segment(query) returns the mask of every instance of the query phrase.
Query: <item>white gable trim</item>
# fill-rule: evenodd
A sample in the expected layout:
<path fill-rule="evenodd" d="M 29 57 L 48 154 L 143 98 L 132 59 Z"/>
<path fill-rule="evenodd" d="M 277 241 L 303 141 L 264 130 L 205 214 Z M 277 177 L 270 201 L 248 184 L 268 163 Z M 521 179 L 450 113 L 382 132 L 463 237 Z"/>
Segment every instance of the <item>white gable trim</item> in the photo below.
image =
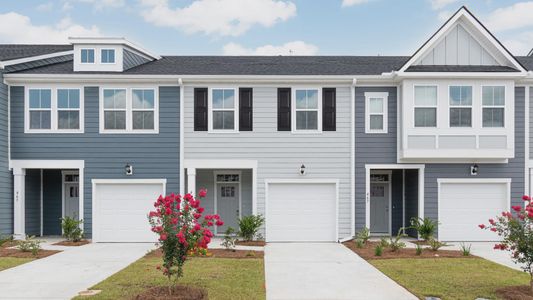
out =
<path fill-rule="evenodd" d="M 516 69 L 523 73 L 527 72 L 524 68 L 510 53 L 472 14 L 464 6 L 456 12 L 430 39 L 406 62 L 398 72 L 398 73 L 403 74 L 406 70 L 408 68 L 427 54 L 441 39 L 450 29 L 458 23 L 460 18 L 463 17 L 491 43 L 512 65 Z M 463 28 L 468 29 L 464 25 Z M 473 36 L 472 32 L 468 32 Z M 479 41 L 481 45 L 484 45 Z"/>
<path fill-rule="evenodd" d="M 26 57 L 17 59 L 9 60 L 4 61 L 0 62 L 0 68 L 4 68 L 7 66 L 19 64 L 39 60 L 51 58 L 73 54 L 73 50 L 67 50 L 69 51 L 64 51 L 51 53 L 42 55 Z"/>

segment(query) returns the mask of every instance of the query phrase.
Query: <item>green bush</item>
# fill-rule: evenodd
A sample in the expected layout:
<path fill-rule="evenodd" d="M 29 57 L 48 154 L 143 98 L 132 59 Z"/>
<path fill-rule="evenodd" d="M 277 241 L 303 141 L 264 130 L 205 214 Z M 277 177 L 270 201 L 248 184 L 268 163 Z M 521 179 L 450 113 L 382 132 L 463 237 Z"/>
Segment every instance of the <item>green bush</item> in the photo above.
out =
<path fill-rule="evenodd" d="M 249 215 L 251 216 L 246 216 L 239 219 L 238 223 L 239 227 L 239 235 L 246 241 L 252 241 L 257 235 L 259 228 L 264 224 L 264 219 L 262 215 Z"/>
<path fill-rule="evenodd" d="M 422 253 L 423 249 L 421 245 L 420 244 L 416 244 L 416 255 L 420 256 Z"/>
<path fill-rule="evenodd" d="M 375 248 L 375 252 L 374 250 L 375 256 L 382 256 L 383 250 L 383 246 L 380 244 L 378 244 Z"/>
<path fill-rule="evenodd" d="M 83 237 L 83 230 L 81 229 L 81 225 L 83 222 L 83 220 L 79 220 L 79 221 L 67 216 L 67 217 L 61 219 L 61 226 L 63 231 L 63 235 L 67 240 L 72 242 L 76 242 L 80 241 Z"/>
<path fill-rule="evenodd" d="M 389 242 L 386 237 L 382 237 L 380 240 L 380 241 L 379 245 L 383 248 L 385 248 L 389 247 Z"/>
<path fill-rule="evenodd" d="M 389 243 L 388 243 L 390 248 L 392 252 L 396 252 L 396 251 L 406 247 L 406 245 L 405 243 L 401 241 L 401 238 L 405 236 L 404 231 L 405 230 L 403 227 L 399 229 L 398 233 L 395 237 L 391 237 Z"/>
<path fill-rule="evenodd" d="M 226 230 L 224 235 L 222 244 L 225 248 L 227 250 L 235 251 L 235 245 L 236 239 L 234 235 L 235 234 L 235 230 L 231 227 L 228 227 Z"/>
<path fill-rule="evenodd" d="M 0 247 L 4 245 L 6 243 L 13 240 L 13 237 L 11 236 L 1 236 L 0 234 Z"/>
<path fill-rule="evenodd" d="M 461 243 L 460 247 L 461 249 L 462 255 L 465 256 L 470 256 L 471 254 L 471 244 L 467 245 L 465 243 Z"/>
<path fill-rule="evenodd" d="M 366 243 L 362 240 L 360 239 L 356 239 L 358 240 L 355 240 L 355 244 L 357 248 L 363 248 L 365 244 Z"/>
<path fill-rule="evenodd" d="M 408 227 L 416 230 L 418 234 L 424 241 L 428 241 L 433 238 L 434 235 L 436 231 L 438 224 L 439 223 L 428 218 L 412 218 L 410 222 L 412 226 Z"/>
<path fill-rule="evenodd" d="M 36 256 L 41 248 L 40 243 L 41 245 L 42 241 L 35 239 L 35 236 L 27 236 L 26 239 L 19 242 L 17 247 L 20 251 L 25 252 L 31 252 L 33 256 Z"/>
<path fill-rule="evenodd" d="M 429 245 L 432 251 L 437 251 L 442 247 L 447 245 L 446 243 L 442 242 L 439 241 L 433 238 L 429 240 Z"/>
<path fill-rule="evenodd" d="M 368 228 L 364 227 L 362 230 L 357 233 L 356 238 L 357 240 L 361 240 L 363 244 L 366 244 L 370 238 L 370 232 Z"/>

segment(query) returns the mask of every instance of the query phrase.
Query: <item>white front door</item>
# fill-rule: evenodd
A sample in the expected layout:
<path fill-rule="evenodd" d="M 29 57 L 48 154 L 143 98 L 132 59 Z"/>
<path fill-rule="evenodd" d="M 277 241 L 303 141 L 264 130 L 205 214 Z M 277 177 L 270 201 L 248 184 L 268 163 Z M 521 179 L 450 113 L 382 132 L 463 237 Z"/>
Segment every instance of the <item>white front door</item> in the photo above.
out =
<path fill-rule="evenodd" d="M 229 226 L 236 230 L 238 229 L 238 219 L 240 215 L 239 206 L 239 183 L 217 183 L 217 211 L 224 224 L 223 226 L 217 227 L 217 233 L 222 234 L 226 231 Z"/>
<path fill-rule="evenodd" d="M 375 234 L 390 234 L 389 225 L 389 204 L 390 196 L 389 183 L 377 182 L 372 182 L 370 185 L 370 231 Z"/>
<path fill-rule="evenodd" d="M 64 189 L 65 195 L 64 194 L 65 206 L 65 217 L 70 217 L 76 220 L 79 220 L 79 183 L 65 183 Z"/>

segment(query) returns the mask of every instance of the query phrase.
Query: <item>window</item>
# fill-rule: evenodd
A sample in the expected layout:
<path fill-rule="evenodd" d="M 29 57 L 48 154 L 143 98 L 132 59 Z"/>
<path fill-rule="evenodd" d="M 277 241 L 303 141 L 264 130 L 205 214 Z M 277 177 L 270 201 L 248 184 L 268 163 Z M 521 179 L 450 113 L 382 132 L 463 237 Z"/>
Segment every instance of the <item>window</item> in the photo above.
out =
<path fill-rule="evenodd" d="M 504 127 L 505 101 L 505 86 L 482 86 L 482 100 L 483 110 L 482 115 L 483 123 L 483 127 Z"/>
<path fill-rule="evenodd" d="M 111 64 L 115 63 L 115 50 L 113 49 L 101 49 L 101 63 L 107 63 Z"/>
<path fill-rule="evenodd" d="M 104 89 L 103 94 L 104 92 L 104 130 L 126 130 L 126 89 Z"/>
<path fill-rule="evenodd" d="M 414 91 L 415 91 L 414 102 L 415 107 L 414 110 L 414 127 L 437 127 L 437 86 L 415 86 Z"/>
<path fill-rule="evenodd" d="M 155 99 L 154 90 L 150 89 L 132 89 L 132 95 L 133 99 L 132 106 L 133 126 L 133 130 L 153 130 L 154 128 L 155 102 L 154 104 Z"/>
<path fill-rule="evenodd" d="M 80 89 L 57 89 L 57 107 L 58 125 L 58 129 L 80 129 Z"/>
<path fill-rule="evenodd" d="M 235 131 L 237 127 L 237 120 L 236 116 L 237 112 L 237 108 L 236 89 L 227 89 L 217 88 L 211 90 L 211 112 L 212 116 L 208 119 L 211 120 L 211 129 L 217 131 Z"/>
<path fill-rule="evenodd" d="M 365 124 L 365 133 L 388 133 L 388 93 L 382 93 L 366 92 L 365 95 L 366 102 L 365 107 L 366 117 Z"/>
<path fill-rule="evenodd" d="M 472 86 L 450 86 L 449 90 L 450 118 L 450 127 L 472 127 Z"/>
<path fill-rule="evenodd" d="M 51 102 L 51 89 L 29 89 L 29 129 L 51 129 L 51 115 L 52 111 Z"/>
<path fill-rule="evenodd" d="M 321 105 L 319 97 L 319 89 L 295 89 L 295 119 L 293 127 L 296 131 L 317 131 L 321 130 L 320 125 L 319 115 Z"/>
<path fill-rule="evenodd" d="M 95 50 L 93 49 L 81 49 L 81 63 L 91 63 L 91 64 L 95 62 Z"/>

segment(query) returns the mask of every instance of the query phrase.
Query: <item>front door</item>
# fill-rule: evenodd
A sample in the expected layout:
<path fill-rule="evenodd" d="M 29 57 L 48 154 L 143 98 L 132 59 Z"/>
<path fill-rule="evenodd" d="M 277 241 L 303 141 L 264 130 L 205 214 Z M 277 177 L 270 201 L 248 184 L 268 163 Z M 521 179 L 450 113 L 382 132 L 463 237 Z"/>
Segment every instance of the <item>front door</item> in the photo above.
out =
<path fill-rule="evenodd" d="M 74 219 L 79 220 L 79 183 L 65 183 L 65 193 L 64 197 L 65 201 L 65 217 L 70 217 Z"/>
<path fill-rule="evenodd" d="M 218 183 L 217 194 L 217 212 L 224 223 L 224 226 L 217 227 L 216 234 L 223 234 L 229 226 L 233 228 L 233 229 L 238 230 L 238 219 L 240 215 L 239 206 L 239 183 Z"/>
<path fill-rule="evenodd" d="M 371 182 L 370 187 L 370 231 L 375 234 L 390 234 L 389 229 L 389 187 L 389 183 L 379 182 Z"/>

